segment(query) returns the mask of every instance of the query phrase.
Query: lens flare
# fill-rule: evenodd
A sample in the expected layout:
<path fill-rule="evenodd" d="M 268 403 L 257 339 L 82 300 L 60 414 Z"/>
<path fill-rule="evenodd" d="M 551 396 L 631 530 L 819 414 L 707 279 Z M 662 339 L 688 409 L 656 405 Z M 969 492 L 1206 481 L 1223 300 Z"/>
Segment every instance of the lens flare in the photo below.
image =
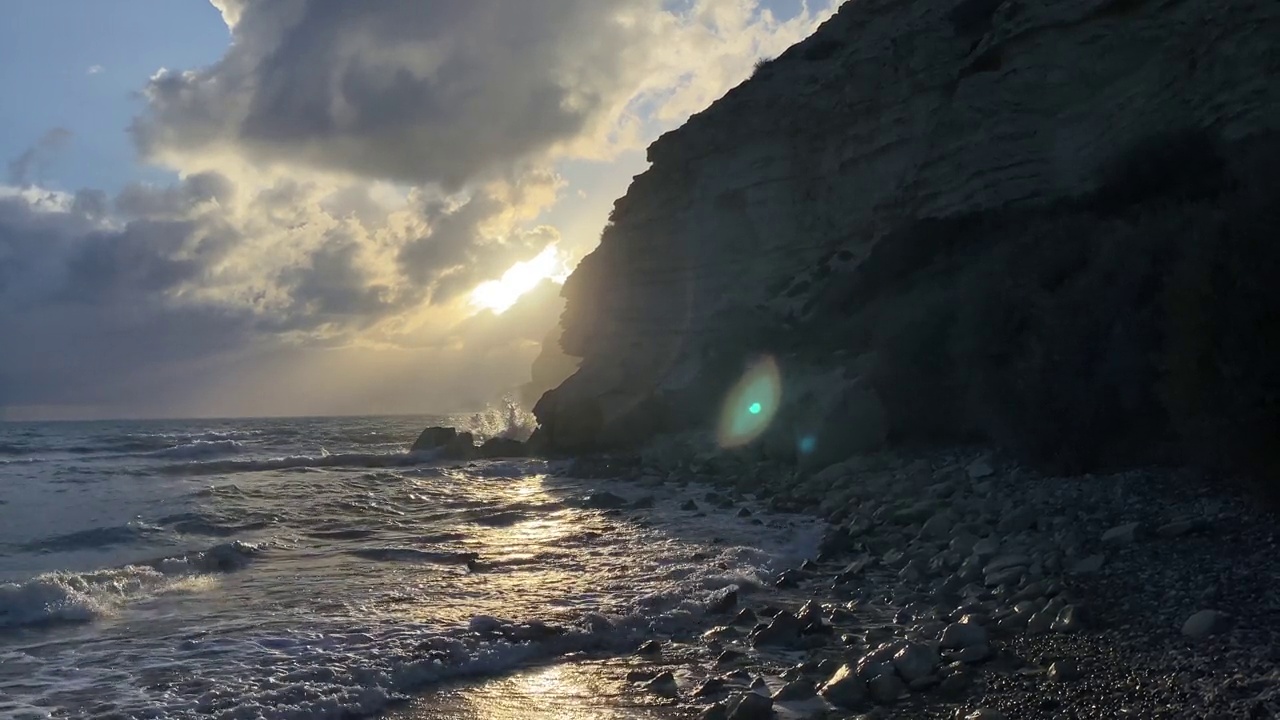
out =
<path fill-rule="evenodd" d="M 741 447 L 755 440 L 768 428 L 775 416 L 780 403 L 782 386 L 780 372 L 773 358 L 765 356 L 749 367 L 726 398 L 721 411 L 717 432 L 718 444 L 725 448 Z"/>

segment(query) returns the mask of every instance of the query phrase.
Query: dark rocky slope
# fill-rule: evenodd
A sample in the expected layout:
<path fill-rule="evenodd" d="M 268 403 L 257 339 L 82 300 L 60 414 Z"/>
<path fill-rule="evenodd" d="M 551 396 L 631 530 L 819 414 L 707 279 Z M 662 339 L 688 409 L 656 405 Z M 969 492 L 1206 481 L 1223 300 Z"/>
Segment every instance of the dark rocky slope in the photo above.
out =
<path fill-rule="evenodd" d="M 821 436 L 814 468 L 879 443 L 985 441 L 1067 467 L 1189 459 L 1267 462 L 1267 445 L 1280 427 L 1280 369 L 1271 359 L 1280 337 L 1280 253 L 1275 242 L 1280 212 L 1280 84 L 1280 4 L 1215 0 L 859 0 L 847 3 L 815 35 L 759 69 L 753 78 L 649 148 L 652 165 L 617 203 L 599 248 L 586 258 L 564 287 L 563 350 L 583 360 L 577 373 L 539 401 L 537 442 L 549 451 L 576 452 L 636 447 L 659 434 L 708 429 L 744 367 L 764 354 L 778 359 L 783 381 L 783 411 L 752 452 L 795 461 L 798 438 Z"/>

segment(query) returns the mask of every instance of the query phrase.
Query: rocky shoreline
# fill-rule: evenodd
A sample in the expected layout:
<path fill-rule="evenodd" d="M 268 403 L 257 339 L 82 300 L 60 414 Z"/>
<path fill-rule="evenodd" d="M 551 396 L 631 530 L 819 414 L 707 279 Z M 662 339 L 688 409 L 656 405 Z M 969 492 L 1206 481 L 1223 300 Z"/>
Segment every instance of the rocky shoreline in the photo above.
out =
<path fill-rule="evenodd" d="M 977 451 L 959 451 L 909 456 L 886 453 L 857 457 L 802 480 L 778 467 L 737 463 L 725 456 L 702 455 L 691 461 L 610 457 L 581 458 L 565 471 L 569 476 L 623 478 L 645 487 L 709 484 L 704 503 L 738 510 L 744 522 L 755 522 L 750 506 L 817 513 L 831 524 L 820 555 L 777 576 L 773 588 L 744 588 L 711 604 L 713 625 L 699 636 L 653 637 L 637 650 L 627 677 L 637 694 L 670 708 L 674 717 L 727 718 L 1083 718 L 1280 717 L 1280 599 L 1272 591 L 1280 575 L 1275 520 L 1244 498 L 1230 496 L 1188 471 L 1151 470 L 1073 477 L 1044 476 Z M 680 511 L 699 513 L 696 501 Z"/>

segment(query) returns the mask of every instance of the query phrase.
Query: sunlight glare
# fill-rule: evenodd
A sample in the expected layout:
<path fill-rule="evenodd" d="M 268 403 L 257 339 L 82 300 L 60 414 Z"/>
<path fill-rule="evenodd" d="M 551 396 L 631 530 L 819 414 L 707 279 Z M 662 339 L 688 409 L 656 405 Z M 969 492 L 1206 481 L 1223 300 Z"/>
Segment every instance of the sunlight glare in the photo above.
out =
<path fill-rule="evenodd" d="M 472 291 L 470 299 L 471 304 L 481 310 L 488 309 L 497 314 L 501 314 L 514 305 L 519 298 L 533 289 L 544 280 L 549 279 L 562 285 L 570 272 L 565 256 L 561 255 L 556 244 L 547 246 L 539 255 L 527 261 L 517 263 L 507 270 L 500 279 L 488 281 L 481 284 Z"/>

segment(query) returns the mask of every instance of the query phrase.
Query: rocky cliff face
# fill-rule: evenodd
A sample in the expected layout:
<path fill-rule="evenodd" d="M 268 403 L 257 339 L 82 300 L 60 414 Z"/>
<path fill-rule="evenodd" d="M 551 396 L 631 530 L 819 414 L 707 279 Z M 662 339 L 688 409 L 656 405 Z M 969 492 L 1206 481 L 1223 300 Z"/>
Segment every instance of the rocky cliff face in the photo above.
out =
<path fill-rule="evenodd" d="M 811 37 L 760 68 L 754 77 L 648 149 L 651 166 L 617 203 L 599 248 L 585 259 L 564 287 L 563 349 L 583 361 L 579 371 L 537 404 L 541 441 L 558 450 L 585 450 L 633 444 L 653 434 L 708 423 L 745 360 L 764 352 L 778 357 L 783 368 L 785 397 L 828 424 L 839 421 L 824 402 L 871 372 L 884 335 L 840 323 L 917 276 L 951 240 L 931 237 L 928 222 L 968 218 L 1000 214 L 1005 237 L 1019 235 L 1010 218 L 1042 218 L 1107 189 L 1109 167 L 1155 137 L 1206 133 L 1214 147 L 1234 147 L 1280 128 L 1280 3 L 1215 0 L 853 0 Z M 841 372 L 806 395 L 793 388 L 834 368 Z M 860 400 L 855 416 L 876 415 Z"/>

